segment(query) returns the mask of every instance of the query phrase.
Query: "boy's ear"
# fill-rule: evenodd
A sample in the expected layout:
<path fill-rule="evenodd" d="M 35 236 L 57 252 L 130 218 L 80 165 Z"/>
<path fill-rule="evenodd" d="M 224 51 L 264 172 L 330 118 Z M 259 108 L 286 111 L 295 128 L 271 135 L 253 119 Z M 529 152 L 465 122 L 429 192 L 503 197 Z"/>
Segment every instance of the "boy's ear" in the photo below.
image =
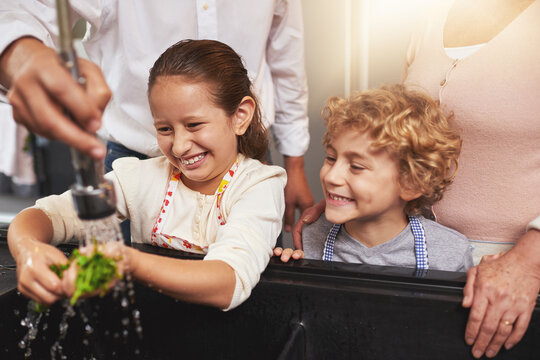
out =
<path fill-rule="evenodd" d="M 408 188 L 401 187 L 401 190 L 400 195 L 401 199 L 407 202 L 414 200 L 418 198 L 422 195 L 422 192 L 411 189 L 406 189 Z"/>
<path fill-rule="evenodd" d="M 241 101 L 233 117 L 233 129 L 236 135 L 240 136 L 244 134 L 249 126 L 253 118 L 254 112 L 255 114 L 256 104 L 253 98 L 249 96 L 245 96 Z"/>

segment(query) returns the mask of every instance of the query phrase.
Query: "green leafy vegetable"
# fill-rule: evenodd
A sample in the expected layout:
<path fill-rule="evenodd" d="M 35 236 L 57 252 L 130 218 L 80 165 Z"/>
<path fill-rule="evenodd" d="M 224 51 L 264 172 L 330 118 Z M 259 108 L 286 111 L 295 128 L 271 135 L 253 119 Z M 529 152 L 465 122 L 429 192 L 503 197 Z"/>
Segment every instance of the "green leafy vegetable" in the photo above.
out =
<path fill-rule="evenodd" d="M 33 307 L 35 312 L 40 313 L 47 311 L 49 307 L 47 305 L 43 304 L 42 304 L 38 302 L 33 301 L 34 303 L 34 307 Z"/>
<path fill-rule="evenodd" d="M 97 250 L 97 246 L 95 246 L 93 254 L 90 256 L 81 255 L 77 249 L 75 249 L 71 257 L 75 258 L 77 262 L 78 272 L 75 284 L 76 289 L 70 301 L 72 305 L 74 304 L 81 295 L 93 292 L 97 290 L 101 289 L 101 297 L 106 293 L 108 283 L 116 277 L 120 279 L 123 277 L 118 273 L 115 259 L 105 257 L 102 253 Z"/>
<path fill-rule="evenodd" d="M 117 272 L 116 259 L 105 257 L 94 243 L 94 250 L 91 256 L 87 256 L 81 253 L 76 248 L 71 255 L 67 264 L 63 265 L 51 265 L 50 269 L 57 274 L 61 279 L 64 271 L 69 268 L 72 262 L 75 261 L 77 266 L 77 277 L 75 281 L 75 291 L 70 301 L 71 305 L 74 305 L 80 296 L 97 290 L 101 290 L 100 297 L 106 293 L 109 282 L 115 278 L 121 279 L 123 277 Z M 38 304 L 42 306 L 46 305 Z"/>

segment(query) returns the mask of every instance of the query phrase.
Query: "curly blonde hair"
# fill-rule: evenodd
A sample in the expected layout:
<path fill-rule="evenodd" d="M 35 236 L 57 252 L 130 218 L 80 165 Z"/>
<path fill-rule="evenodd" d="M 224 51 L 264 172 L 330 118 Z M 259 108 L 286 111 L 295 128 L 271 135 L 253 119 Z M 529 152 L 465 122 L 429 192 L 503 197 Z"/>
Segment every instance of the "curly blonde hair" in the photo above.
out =
<path fill-rule="evenodd" d="M 327 124 L 327 130 L 323 137 L 323 143 L 325 147 L 331 143 L 332 139 L 342 134 L 344 130 L 353 129 L 370 135 L 373 140 L 372 146 L 377 149 L 383 148 L 395 158 L 398 164 L 399 182 L 404 189 L 421 192 L 422 196 L 407 203 L 404 210 L 407 215 L 424 214 L 429 211 L 432 205 L 442 199 L 443 193 L 453 180 L 458 169 L 458 160 L 461 148 L 461 137 L 450 125 L 454 115 L 445 115 L 437 102 L 424 93 L 407 89 L 402 85 L 391 85 L 354 94 L 347 99 L 336 97 L 331 97 L 321 113 Z"/>

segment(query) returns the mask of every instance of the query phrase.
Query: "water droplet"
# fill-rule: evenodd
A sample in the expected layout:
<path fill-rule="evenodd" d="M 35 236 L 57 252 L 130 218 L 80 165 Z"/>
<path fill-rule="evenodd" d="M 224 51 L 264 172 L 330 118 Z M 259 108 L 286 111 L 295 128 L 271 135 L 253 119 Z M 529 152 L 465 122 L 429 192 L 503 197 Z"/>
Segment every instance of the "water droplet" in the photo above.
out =
<path fill-rule="evenodd" d="M 122 298 L 121 302 L 121 306 L 124 308 L 128 307 L 129 303 L 127 298 L 123 297 L 125 298 Z"/>
<path fill-rule="evenodd" d="M 89 344 L 89 343 L 88 339 L 83 339 L 82 343 L 84 344 L 82 345 L 88 346 Z"/>
<path fill-rule="evenodd" d="M 24 349 L 26 345 L 26 342 L 23 340 L 22 340 L 18 343 L 18 347 L 21 349 Z"/>
<path fill-rule="evenodd" d="M 140 311 L 136 309 L 132 312 L 134 318 L 137 319 L 141 318 L 140 317 Z"/>
<path fill-rule="evenodd" d="M 94 330 L 90 324 L 86 324 L 85 329 L 86 334 L 92 334 Z"/>
<path fill-rule="evenodd" d="M 121 320 L 122 324 L 122 325 L 127 326 L 128 326 L 130 321 L 129 322 L 129 318 L 126 317 Z"/>

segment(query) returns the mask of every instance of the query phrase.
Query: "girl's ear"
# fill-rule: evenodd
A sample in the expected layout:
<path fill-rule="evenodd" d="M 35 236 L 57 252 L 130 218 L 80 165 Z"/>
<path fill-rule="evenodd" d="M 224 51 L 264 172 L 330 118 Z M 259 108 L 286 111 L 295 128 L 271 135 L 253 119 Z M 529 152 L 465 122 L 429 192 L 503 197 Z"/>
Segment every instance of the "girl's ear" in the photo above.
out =
<path fill-rule="evenodd" d="M 249 126 L 253 118 L 255 112 L 256 106 L 255 100 L 249 96 L 245 96 L 241 101 L 233 117 L 233 130 L 238 137 L 244 134 Z"/>

